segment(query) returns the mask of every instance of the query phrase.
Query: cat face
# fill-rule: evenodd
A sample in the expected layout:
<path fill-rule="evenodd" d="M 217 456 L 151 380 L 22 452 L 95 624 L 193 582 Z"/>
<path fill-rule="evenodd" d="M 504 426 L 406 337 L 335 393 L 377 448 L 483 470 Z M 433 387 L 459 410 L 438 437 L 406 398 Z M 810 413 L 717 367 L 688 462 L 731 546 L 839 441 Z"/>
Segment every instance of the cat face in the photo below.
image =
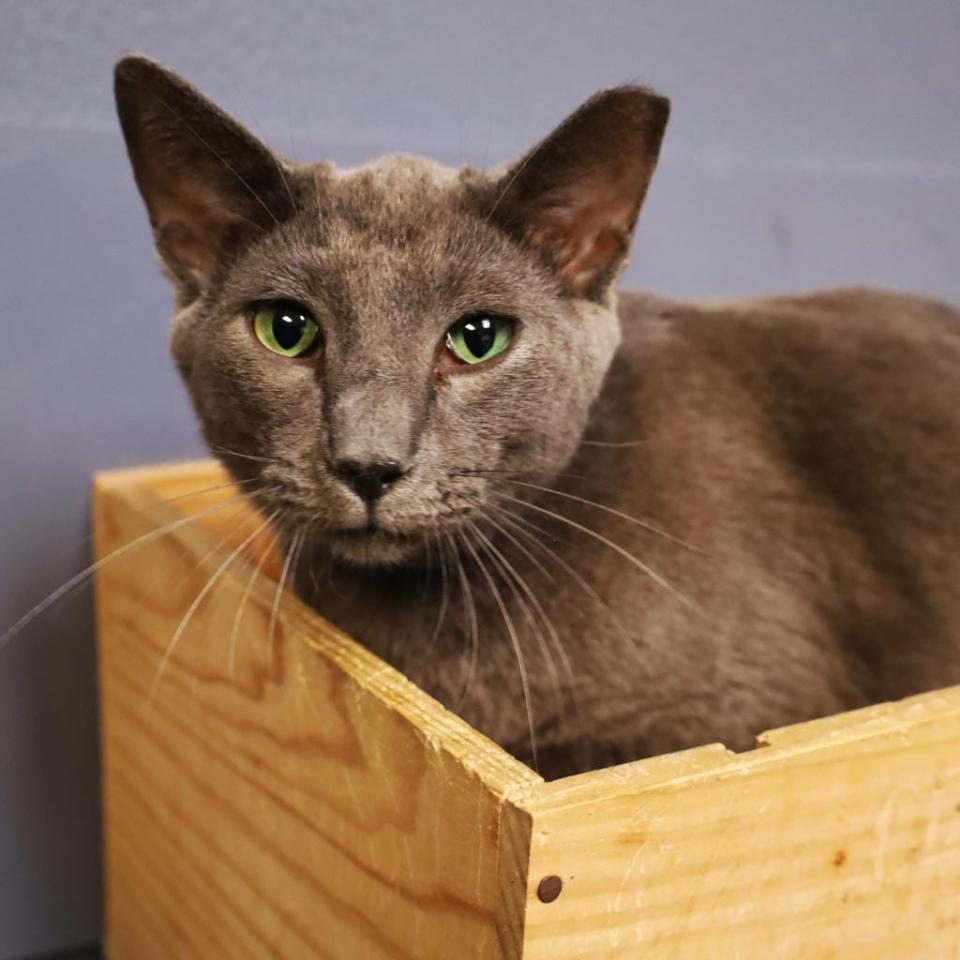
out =
<path fill-rule="evenodd" d="M 125 58 L 117 68 L 117 104 L 137 180 L 150 213 L 161 257 L 177 291 L 172 346 L 210 446 L 285 536 L 307 530 L 341 560 L 369 566 L 404 562 L 432 540 L 496 513 L 498 480 L 512 475 L 547 479 L 562 470 L 574 452 L 620 336 L 609 287 L 623 262 L 636 215 L 652 172 L 667 113 L 665 100 L 638 88 L 622 88 L 595 97 L 517 165 L 501 171 L 452 170 L 415 157 L 394 156 L 340 172 L 329 165 L 293 166 L 278 158 L 178 78 L 143 58 Z"/>

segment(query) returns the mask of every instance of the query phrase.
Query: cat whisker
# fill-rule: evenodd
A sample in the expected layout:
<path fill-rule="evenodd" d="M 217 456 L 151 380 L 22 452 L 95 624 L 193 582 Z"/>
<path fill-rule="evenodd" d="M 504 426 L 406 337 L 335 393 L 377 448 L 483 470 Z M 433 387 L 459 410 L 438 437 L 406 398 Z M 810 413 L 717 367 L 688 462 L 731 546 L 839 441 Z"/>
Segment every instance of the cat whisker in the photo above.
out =
<path fill-rule="evenodd" d="M 584 533 L 620 555 L 643 573 L 654 582 L 670 593 L 687 607 L 693 609 L 698 609 L 693 602 L 661 575 L 620 545 L 594 530 L 552 510 L 507 494 L 494 491 L 494 495 L 518 504 L 552 518 Z"/>
<path fill-rule="evenodd" d="M 490 521 L 498 533 L 514 545 L 535 567 L 547 583 L 553 583 L 553 577 L 543 564 L 510 530 L 511 529 L 544 552 L 564 569 L 598 602 L 609 610 L 606 604 L 581 576 L 554 551 L 518 523 L 521 518 L 516 517 L 508 510 L 495 504 L 488 504 L 500 518 L 500 522 Z M 569 682 L 567 689 L 573 709 L 578 730 L 583 731 L 584 720 L 577 688 L 577 679 L 569 656 L 559 636 L 559 632 L 544 610 L 537 598 L 531 596 L 552 635 L 554 644 L 557 649 L 566 671 Z M 623 638 L 628 639 L 619 621 L 614 617 L 615 625 Z M 575 742 L 575 731 L 570 731 L 568 741 Z M 530 526 L 537 530 L 536 525 L 526 521 Z"/>
<path fill-rule="evenodd" d="M 562 570 L 597 604 L 606 610 L 623 639 L 630 640 L 630 635 L 612 608 L 577 570 L 538 536 L 535 532 L 547 535 L 541 527 L 503 507 L 495 504 L 488 504 L 517 535 L 523 536 L 546 555 Z"/>
<path fill-rule="evenodd" d="M 501 550 L 474 524 L 475 534 L 480 537 L 487 549 L 496 559 L 503 572 L 516 583 L 547 628 L 561 661 L 571 680 L 574 679 L 569 658 L 556 630 L 535 593 L 518 571 Z M 494 531 L 512 542 L 537 567 L 549 577 L 542 565 L 524 548 L 517 543 L 501 525 L 488 516 L 485 521 L 490 524 Z M 546 661 L 553 661 L 548 649 L 542 649 Z"/>
<path fill-rule="evenodd" d="M 187 581 L 191 577 L 191 572 L 205 565 L 209 559 L 217 554 L 233 537 L 233 532 L 229 531 L 212 547 L 197 560 L 189 572 L 184 575 L 181 582 Z M 275 492 L 277 488 L 270 486 L 264 486 L 256 490 L 244 491 L 244 499 L 257 494 Z M 242 501 L 235 505 L 241 509 L 237 516 L 242 515 L 244 508 L 249 509 L 249 504 Z M 271 517 L 277 516 L 282 511 L 278 510 Z M 226 488 L 232 485 L 227 483 Z"/>
<path fill-rule="evenodd" d="M 568 499 L 599 510 L 627 521 L 649 532 L 694 552 L 705 555 L 706 551 L 673 535 L 652 523 L 596 501 L 577 495 L 558 490 L 554 488 L 517 479 L 510 479 L 510 483 L 519 486 Z"/>
<path fill-rule="evenodd" d="M 121 546 L 76 574 L 19 618 L 0 637 L 0 652 L 4 649 L 12 640 L 54 604 L 85 582 L 108 563 L 125 555 L 139 547 L 146 545 L 178 529 L 219 511 L 245 498 L 245 493 L 237 496 L 205 509 L 188 517 L 182 517 L 156 530 L 152 530 Z"/>
<path fill-rule="evenodd" d="M 646 445 L 648 441 L 643 440 L 620 442 L 609 442 L 601 441 L 581 440 L 581 446 L 591 446 L 601 448 L 618 449 L 631 448 Z"/>
<path fill-rule="evenodd" d="M 535 725 L 529 680 L 525 660 L 519 638 L 508 609 L 494 579 L 487 568 L 474 545 L 465 532 L 461 531 L 463 541 L 487 584 L 503 619 L 512 644 L 517 664 L 523 695 L 534 769 L 539 767 Z"/>
<path fill-rule="evenodd" d="M 538 559 L 530 550 L 514 537 L 504 525 L 505 523 L 512 527 L 513 516 L 507 509 L 491 503 L 486 506 L 501 518 L 501 522 L 497 523 L 488 517 L 488 520 L 497 532 L 511 542 L 527 559 L 537 570 L 547 583 L 553 584 L 554 578 L 543 562 Z"/>
<path fill-rule="evenodd" d="M 489 475 L 497 478 L 502 477 L 531 477 L 542 476 L 546 473 L 550 473 L 554 476 L 586 481 L 591 479 L 584 475 L 567 472 L 558 472 L 539 470 L 518 471 L 514 469 L 500 468 L 472 468 L 461 470 L 449 470 L 449 476 L 475 476 L 484 477 Z"/>
<path fill-rule="evenodd" d="M 235 678 L 236 654 L 237 639 L 243 615 L 256 581 L 261 573 L 267 557 L 274 548 L 275 544 L 271 541 L 254 564 L 252 572 L 245 586 L 237 612 L 234 618 L 228 643 L 228 671 L 232 682 Z M 282 512 L 279 508 L 267 520 L 267 526 L 271 525 Z"/>
<path fill-rule="evenodd" d="M 428 532 L 423 541 L 424 543 L 424 562 L 421 572 L 419 592 L 421 605 L 425 606 L 428 602 L 429 595 L 432 579 L 431 575 L 433 568 L 433 544 L 431 535 Z"/>
<path fill-rule="evenodd" d="M 473 535 L 479 545 L 490 558 L 494 571 L 500 574 L 508 588 L 516 603 L 534 630 L 544 661 L 548 663 L 553 674 L 555 685 L 557 681 L 554 665 L 545 646 L 544 639 L 533 619 L 530 608 L 518 591 L 516 584 L 519 576 L 500 551 L 491 543 L 490 538 L 486 536 L 476 523 L 467 521 L 466 525 Z"/>
<path fill-rule="evenodd" d="M 236 487 L 241 487 L 253 483 L 259 482 L 260 478 L 250 478 L 241 480 L 232 479 L 226 482 L 191 491 L 168 498 L 160 498 L 157 503 L 143 508 L 143 512 L 148 512 L 158 509 L 163 506 L 206 494 Z M 246 496 L 264 491 L 256 490 L 252 491 L 243 491 Z"/>
<path fill-rule="evenodd" d="M 258 525 L 227 557 L 210 577 L 204 587 L 197 595 L 184 615 L 166 648 L 159 664 L 152 683 L 147 704 L 152 704 L 167 666 L 175 651 L 181 638 L 199 607 L 227 569 L 262 530 L 266 528 L 270 522 L 268 518 Z"/>
<path fill-rule="evenodd" d="M 477 613 L 471 587 L 464 566 L 462 557 L 451 535 L 445 533 L 443 536 L 448 548 L 457 563 L 457 570 L 462 594 L 467 611 L 470 628 L 470 654 L 463 686 L 453 705 L 453 710 L 458 710 L 469 693 L 475 678 L 479 652 L 479 634 Z M 458 532 L 454 531 L 453 537 L 457 536 Z"/>
<path fill-rule="evenodd" d="M 565 701 L 563 695 L 563 685 L 554 660 L 553 654 L 545 636 L 534 616 L 534 611 L 542 622 L 567 673 L 570 684 L 570 691 L 572 696 L 572 686 L 575 680 L 569 658 L 556 629 L 536 595 L 524 579 L 503 553 L 479 528 L 474 525 L 474 534 L 480 538 L 488 553 L 499 567 L 517 602 L 534 631 L 540 650 L 551 676 L 561 715 L 566 720 Z M 503 530 L 493 521 L 487 520 L 503 536 Z M 519 587 L 529 604 L 518 592 Z"/>
<path fill-rule="evenodd" d="M 302 527 L 299 532 L 300 536 L 299 542 L 292 566 L 294 574 L 294 578 L 291 582 L 291 589 L 295 590 L 296 580 L 296 572 L 300 567 L 301 560 L 309 538 L 310 532 L 309 524 Z"/>
<path fill-rule="evenodd" d="M 490 508 L 502 515 L 511 517 L 516 523 L 521 523 L 528 529 L 540 534 L 544 538 L 552 543 L 559 544 L 572 548 L 573 544 L 571 540 L 559 536 L 554 532 L 549 530 L 542 526 L 535 523 L 527 518 L 523 518 L 504 507 L 497 504 L 489 503 L 485 507 Z"/>
<path fill-rule="evenodd" d="M 191 577 L 196 570 L 206 565 L 208 561 L 223 549 L 224 545 L 233 539 L 234 534 L 231 529 L 225 535 L 218 539 L 216 543 L 200 557 L 178 581 L 174 590 L 179 590 Z M 246 505 L 242 503 L 238 503 L 239 513 L 226 519 L 230 522 L 242 515 Z"/>
<path fill-rule="evenodd" d="M 437 539 L 436 546 L 440 563 L 441 589 L 441 599 L 439 611 L 429 644 L 429 649 L 433 649 L 439 636 L 447 610 L 448 602 L 448 575 L 446 551 L 444 541 Z"/>
<path fill-rule="evenodd" d="M 255 462 L 263 463 L 281 466 L 287 466 L 282 460 L 275 458 L 271 458 L 253 455 L 248 454 L 218 445 L 212 444 L 208 444 L 211 451 L 222 453 Z"/>
<path fill-rule="evenodd" d="M 295 551 L 299 554 L 299 550 L 306 538 L 306 533 L 305 529 L 299 529 L 294 535 L 290 543 L 278 582 L 270 617 L 268 629 L 268 648 L 272 649 L 274 641 L 274 636 L 285 585 L 293 564 Z"/>
<path fill-rule="evenodd" d="M 225 489 L 229 489 L 251 483 L 259 482 L 261 478 L 251 478 L 246 480 L 228 482 L 207 487 L 170 497 L 164 498 L 158 498 L 156 502 L 146 506 L 138 507 L 138 511 L 144 515 L 148 515 L 169 505 L 191 498 Z M 58 559 L 62 559 L 74 550 L 87 544 L 93 539 L 95 535 L 91 532 L 78 540 L 70 546 L 56 554 Z M 248 495 L 254 494 L 258 491 L 244 491 Z"/>

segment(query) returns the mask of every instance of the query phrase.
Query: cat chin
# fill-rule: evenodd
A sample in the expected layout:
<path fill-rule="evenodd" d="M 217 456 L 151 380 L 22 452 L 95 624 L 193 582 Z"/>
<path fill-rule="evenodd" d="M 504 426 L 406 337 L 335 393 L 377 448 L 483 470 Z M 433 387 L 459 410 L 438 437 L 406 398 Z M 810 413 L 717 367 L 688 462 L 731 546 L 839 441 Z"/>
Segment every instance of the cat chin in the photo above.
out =
<path fill-rule="evenodd" d="M 422 549 L 419 541 L 412 539 L 403 539 L 383 534 L 375 533 L 363 538 L 349 538 L 333 537 L 330 542 L 330 553 L 335 560 L 356 566 L 373 567 L 390 567 L 402 565 L 412 559 Z"/>

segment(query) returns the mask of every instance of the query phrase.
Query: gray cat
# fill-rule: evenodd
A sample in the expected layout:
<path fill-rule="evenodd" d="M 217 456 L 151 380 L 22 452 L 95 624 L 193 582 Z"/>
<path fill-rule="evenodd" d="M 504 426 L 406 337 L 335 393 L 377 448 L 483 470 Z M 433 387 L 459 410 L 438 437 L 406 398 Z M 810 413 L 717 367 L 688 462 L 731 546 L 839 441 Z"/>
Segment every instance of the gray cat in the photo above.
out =
<path fill-rule="evenodd" d="M 172 347 L 211 449 L 275 523 L 300 595 L 475 726 L 551 777 L 711 741 L 746 749 L 761 730 L 960 681 L 960 315 L 944 303 L 859 289 L 709 304 L 614 292 L 669 115 L 668 101 L 643 87 L 621 87 L 596 94 L 518 163 L 493 171 L 453 170 L 413 156 L 389 156 L 350 171 L 282 160 L 174 74 L 142 57 L 126 57 L 116 67 L 117 104 L 130 158 L 175 295 Z"/>

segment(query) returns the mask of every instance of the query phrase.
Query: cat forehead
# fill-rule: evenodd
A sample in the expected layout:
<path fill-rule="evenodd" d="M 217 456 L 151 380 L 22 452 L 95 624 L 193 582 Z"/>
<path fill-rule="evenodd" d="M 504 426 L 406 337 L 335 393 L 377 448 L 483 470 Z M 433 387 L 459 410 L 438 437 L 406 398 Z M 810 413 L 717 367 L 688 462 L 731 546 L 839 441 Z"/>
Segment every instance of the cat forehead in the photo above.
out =
<path fill-rule="evenodd" d="M 364 255 L 391 260 L 427 265 L 429 261 L 440 263 L 469 254 L 510 256 L 511 246 L 503 233 L 488 221 L 477 201 L 477 187 L 486 182 L 484 173 L 465 166 L 455 169 L 426 158 L 405 154 L 390 154 L 356 167 L 339 169 L 330 164 L 319 164 L 301 171 L 311 182 L 310 189 L 302 193 L 295 218 L 264 247 L 271 252 L 312 255 L 319 250 L 350 262 Z"/>
<path fill-rule="evenodd" d="M 277 296 L 301 297 L 311 303 L 322 293 L 325 300 L 336 290 L 342 303 L 383 299 L 423 300 L 430 293 L 441 299 L 486 293 L 490 306 L 511 304 L 522 287 L 540 292 L 542 277 L 519 257 L 515 245 L 478 210 L 469 193 L 487 174 L 468 167 L 453 168 L 417 155 L 390 154 L 352 168 L 336 168 L 327 162 L 299 170 L 312 180 L 313 190 L 303 195 L 296 217 L 243 258 L 241 270 L 232 272 L 228 289 L 230 296 L 262 298 L 267 290 Z"/>
<path fill-rule="evenodd" d="M 380 234 L 388 235 L 397 229 L 408 234 L 428 227 L 434 230 L 456 227 L 473 218 L 464 202 L 470 186 L 475 185 L 484 174 L 467 167 L 456 169 L 420 156 L 405 154 L 390 154 L 356 167 L 339 169 L 330 165 L 319 165 L 313 168 L 316 203 L 307 205 L 306 213 L 326 222 L 334 232 L 340 227 L 373 238 Z"/>
<path fill-rule="evenodd" d="M 347 185 L 362 181 L 390 193 L 399 191 L 404 192 L 426 188 L 432 188 L 442 191 L 455 186 L 463 176 L 463 169 L 459 170 L 419 155 L 400 153 L 391 153 L 354 167 L 333 169 L 335 180 Z"/>

